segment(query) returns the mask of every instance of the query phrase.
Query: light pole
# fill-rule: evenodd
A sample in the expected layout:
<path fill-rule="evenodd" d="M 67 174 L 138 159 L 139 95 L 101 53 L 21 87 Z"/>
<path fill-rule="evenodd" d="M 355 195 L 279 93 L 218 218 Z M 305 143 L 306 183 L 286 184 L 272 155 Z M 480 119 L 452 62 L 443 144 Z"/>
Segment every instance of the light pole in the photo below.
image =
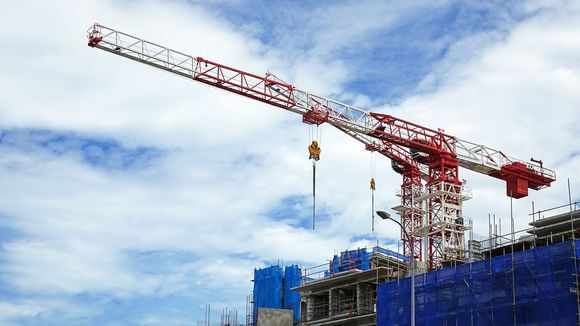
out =
<path fill-rule="evenodd" d="M 415 282 L 414 278 L 415 270 L 415 263 L 414 258 L 412 254 L 413 250 L 411 250 L 410 260 L 411 278 L 411 326 L 415 326 Z M 390 214 L 384 211 L 376 211 L 377 215 L 384 220 L 389 220 L 393 221 L 398 224 L 405 235 L 412 249 L 413 247 L 413 243 L 411 238 L 400 222 L 392 218 L 391 218 Z"/>

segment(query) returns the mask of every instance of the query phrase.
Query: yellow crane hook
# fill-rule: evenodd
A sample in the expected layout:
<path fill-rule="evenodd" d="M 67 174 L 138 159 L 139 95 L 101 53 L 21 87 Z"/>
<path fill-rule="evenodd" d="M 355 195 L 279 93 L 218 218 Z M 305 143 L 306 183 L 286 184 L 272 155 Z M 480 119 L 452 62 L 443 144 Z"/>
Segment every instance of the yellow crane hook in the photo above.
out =
<path fill-rule="evenodd" d="M 318 145 L 318 143 L 315 139 L 308 147 L 309 153 L 310 154 L 309 159 L 314 159 L 312 160 L 318 161 L 320 158 L 321 149 Z"/>

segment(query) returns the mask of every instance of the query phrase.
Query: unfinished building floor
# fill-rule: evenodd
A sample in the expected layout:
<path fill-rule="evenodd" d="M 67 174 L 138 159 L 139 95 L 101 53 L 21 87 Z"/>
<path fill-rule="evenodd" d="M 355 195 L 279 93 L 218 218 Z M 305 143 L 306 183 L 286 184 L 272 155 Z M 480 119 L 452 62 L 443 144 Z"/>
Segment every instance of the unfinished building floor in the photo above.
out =
<path fill-rule="evenodd" d="M 364 269 L 358 268 L 357 263 L 347 265 L 348 270 L 342 271 L 314 281 L 306 276 L 306 280 L 301 286 L 293 289 L 301 293 L 301 324 L 310 326 L 325 325 L 350 325 L 357 326 L 376 325 L 375 305 L 377 296 L 376 292 L 377 284 L 403 277 L 407 274 L 407 263 L 400 259 L 390 256 L 375 247 L 370 255 L 369 264 Z"/>

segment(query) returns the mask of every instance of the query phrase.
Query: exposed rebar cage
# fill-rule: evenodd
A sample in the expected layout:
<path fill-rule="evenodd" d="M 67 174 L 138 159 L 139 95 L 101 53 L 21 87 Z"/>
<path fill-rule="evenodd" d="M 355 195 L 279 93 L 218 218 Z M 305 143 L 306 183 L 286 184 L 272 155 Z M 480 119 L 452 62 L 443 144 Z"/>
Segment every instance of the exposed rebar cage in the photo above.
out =
<path fill-rule="evenodd" d="M 249 325 L 238 322 L 238 313 L 237 309 L 233 309 L 226 307 L 222 308 L 221 313 L 219 316 L 220 320 L 218 321 L 212 321 L 211 312 L 211 305 L 207 304 L 205 307 L 205 313 L 203 321 L 197 321 L 196 325 L 199 326 L 245 326 Z"/>

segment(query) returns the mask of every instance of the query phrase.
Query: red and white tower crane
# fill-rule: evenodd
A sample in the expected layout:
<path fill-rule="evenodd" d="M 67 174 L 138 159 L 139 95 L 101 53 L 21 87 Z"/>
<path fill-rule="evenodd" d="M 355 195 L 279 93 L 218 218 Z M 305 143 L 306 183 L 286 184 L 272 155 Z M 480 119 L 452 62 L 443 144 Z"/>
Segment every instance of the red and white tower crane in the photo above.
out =
<path fill-rule="evenodd" d="M 403 236 L 405 254 L 426 262 L 429 268 L 436 268 L 447 263 L 465 258 L 464 237 L 465 228 L 462 213 L 462 202 L 472 196 L 459 178 L 459 166 L 506 181 L 506 195 L 517 199 L 528 195 L 528 189 L 538 190 L 548 186 L 556 179 L 555 172 L 543 167 L 542 162 L 532 159 L 528 162 L 506 156 L 501 151 L 459 139 L 440 130 L 431 129 L 390 115 L 370 112 L 336 101 L 301 90 L 269 74 L 261 76 L 223 65 L 200 57 L 196 57 L 161 46 L 95 23 L 88 31 L 88 45 L 142 63 L 233 93 L 299 114 L 303 117 L 303 122 L 317 125 L 328 123 L 363 143 L 367 150 L 376 151 L 391 159 L 394 170 L 404 176 L 401 188 L 401 205 L 394 208 L 400 212 L 404 228 L 412 235 L 410 244 Z M 421 239 L 425 239 L 427 244 L 424 257 Z M 421 183 L 426 180 L 425 188 Z"/>

